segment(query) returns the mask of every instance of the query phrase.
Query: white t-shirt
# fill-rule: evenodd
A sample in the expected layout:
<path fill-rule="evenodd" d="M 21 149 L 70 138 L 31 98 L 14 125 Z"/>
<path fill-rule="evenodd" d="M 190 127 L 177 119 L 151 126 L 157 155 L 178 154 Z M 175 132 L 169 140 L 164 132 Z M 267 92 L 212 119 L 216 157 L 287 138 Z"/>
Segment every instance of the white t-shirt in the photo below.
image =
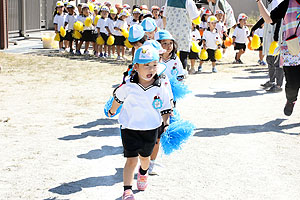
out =
<path fill-rule="evenodd" d="M 64 14 L 60 15 L 56 14 L 53 21 L 54 24 L 57 24 L 57 31 L 60 31 L 60 28 L 63 27 L 64 27 L 65 23 L 66 15 Z"/>
<path fill-rule="evenodd" d="M 165 86 L 169 93 L 170 101 L 173 101 L 173 94 L 170 82 L 168 76 L 163 73 L 163 74 L 160 75 L 161 80 L 161 84 L 164 86 Z"/>
<path fill-rule="evenodd" d="M 139 21 L 138 21 L 133 18 L 132 19 L 129 24 L 130 27 L 134 25 L 135 24 L 140 24 Z"/>
<path fill-rule="evenodd" d="M 186 74 L 183 68 L 182 64 L 180 60 L 177 56 L 176 54 L 174 57 L 175 58 L 170 58 L 169 60 L 165 61 L 164 60 L 162 61 L 167 67 L 165 71 L 164 70 L 164 74 L 168 76 L 169 79 L 174 76 L 179 77 L 177 76 L 182 76 Z"/>
<path fill-rule="evenodd" d="M 105 28 L 106 27 L 108 27 L 111 33 L 111 34 L 115 35 L 116 30 L 115 32 L 114 28 L 116 23 L 116 21 L 115 21 L 110 18 L 108 18 L 106 22 Z"/>
<path fill-rule="evenodd" d="M 236 37 L 235 42 L 238 43 L 246 44 L 247 42 L 247 38 L 249 37 L 250 33 L 249 28 L 246 26 L 245 26 L 241 28 L 239 24 L 238 24 L 234 31 L 233 36 L 234 37 Z"/>
<path fill-rule="evenodd" d="M 118 19 L 115 25 L 115 27 L 122 29 L 123 29 L 127 30 L 128 28 L 128 26 L 126 20 L 125 21 Z M 122 36 L 122 35 L 121 31 L 116 30 L 115 33 L 116 36 Z"/>
<path fill-rule="evenodd" d="M 105 27 L 107 23 L 108 18 L 102 18 L 102 17 L 98 20 L 97 25 L 97 26 L 95 27 L 100 28 L 100 33 L 106 33 L 104 34 L 108 35 L 108 32 Z"/>
<path fill-rule="evenodd" d="M 171 112 L 171 106 L 169 94 L 167 88 L 161 85 L 161 80 L 157 75 L 155 82 L 151 85 L 149 87 L 145 88 L 139 83 L 138 78 L 138 74 L 133 76 L 133 77 L 126 81 L 126 83 L 121 85 L 114 91 L 113 95 L 115 100 L 123 105 L 122 109 L 119 116 L 119 122 L 122 126 L 122 129 L 143 130 L 150 130 L 155 129 L 161 126 L 162 120 L 162 115 L 167 114 Z"/>
<path fill-rule="evenodd" d="M 131 16 L 127 17 L 126 20 L 126 21 L 129 26 L 133 18 L 132 14 Z"/>
<path fill-rule="evenodd" d="M 92 19 L 93 19 L 93 16 L 92 15 L 85 17 L 87 16 L 81 15 L 77 17 L 77 21 L 81 21 L 83 23 L 84 27 L 84 31 L 87 30 L 94 30 L 94 25 L 90 26 L 91 27 L 86 27 L 85 24 L 86 19 L 89 17 Z"/>
<path fill-rule="evenodd" d="M 73 30 L 74 28 L 73 27 L 75 22 L 77 22 L 77 15 L 69 15 L 69 13 L 66 17 L 65 22 L 68 23 L 68 30 Z"/>
<path fill-rule="evenodd" d="M 158 28 L 163 29 L 164 27 L 163 26 L 163 22 L 162 18 L 158 17 L 160 18 L 154 19 Z"/>
<path fill-rule="evenodd" d="M 192 41 L 194 41 L 201 40 L 201 36 L 199 31 L 196 29 L 195 28 L 193 32 L 192 30 Z"/>
<path fill-rule="evenodd" d="M 222 44 L 222 41 L 220 36 L 216 29 L 213 32 L 208 30 L 205 30 L 203 34 L 203 38 L 202 39 L 206 41 L 206 45 L 207 49 L 217 50 L 216 49 L 218 48 L 218 44 Z"/>
<path fill-rule="evenodd" d="M 223 33 L 227 31 L 225 24 L 222 22 L 217 22 L 216 27 L 217 30 L 220 36 L 223 37 Z"/>
<path fill-rule="evenodd" d="M 200 28 L 205 30 L 209 27 L 208 26 L 207 22 L 202 22 L 199 26 Z"/>
<path fill-rule="evenodd" d="M 263 37 L 264 33 L 264 29 L 262 28 L 257 29 L 254 33 L 255 34 L 259 36 L 259 37 Z"/>

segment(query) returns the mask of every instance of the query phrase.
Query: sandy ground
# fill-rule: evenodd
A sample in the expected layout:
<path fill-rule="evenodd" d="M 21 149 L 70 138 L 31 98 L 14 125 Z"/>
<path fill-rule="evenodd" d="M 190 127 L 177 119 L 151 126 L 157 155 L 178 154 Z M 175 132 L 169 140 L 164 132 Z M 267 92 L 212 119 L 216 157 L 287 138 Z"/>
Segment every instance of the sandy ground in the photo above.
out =
<path fill-rule="evenodd" d="M 122 193 L 122 170 L 125 160 L 122 155 L 122 147 L 117 119 L 106 119 L 103 110 L 104 104 L 122 78 L 121 74 L 126 67 L 125 62 L 108 62 L 97 59 L 81 57 L 63 58 L 54 53 L 49 56 L 0 53 L 0 63 L 2 67 L 0 77 L 0 199 L 46 199 L 50 200 L 67 199 L 81 199 L 120 200 Z M 249 52 L 241 58 L 247 65 L 231 65 L 235 53 L 231 49 L 218 67 L 219 73 L 210 74 L 211 67 L 207 63 L 204 68 L 204 73 L 187 77 L 186 83 L 194 93 L 178 103 L 178 108 L 183 118 L 192 121 L 197 128 L 193 137 L 184 145 L 182 150 L 169 156 L 159 155 L 157 162 L 163 166 L 158 168 L 159 176 L 149 177 L 149 188 L 144 192 L 136 191 L 136 181 L 133 188 L 137 199 L 160 199 L 164 200 L 175 199 L 287 199 L 300 199 L 300 122 L 300 104 L 296 104 L 292 117 L 284 117 L 283 110 L 285 99 L 284 93 L 268 94 L 258 86 L 267 80 L 267 68 L 255 65 L 258 58 L 257 52 Z"/>

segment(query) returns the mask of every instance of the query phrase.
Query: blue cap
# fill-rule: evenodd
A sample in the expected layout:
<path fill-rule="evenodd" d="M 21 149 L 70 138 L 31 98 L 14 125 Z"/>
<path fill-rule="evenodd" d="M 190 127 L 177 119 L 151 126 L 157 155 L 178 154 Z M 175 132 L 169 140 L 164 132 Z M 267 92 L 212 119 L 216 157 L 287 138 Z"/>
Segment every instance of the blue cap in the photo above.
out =
<path fill-rule="evenodd" d="M 152 18 L 148 18 L 150 17 L 146 18 L 142 21 L 141 25 L 143 28 L 145 32 L 150 32 L 154 31 L 157 27 L 155 20 Z"/>
<path fill-rule="evenodd" d="M 142 45 L 150 45 L 154 47 L 159 53 L 160 54 L 162 54 L 166 52 L 166 50 L 162 48 L 161 44 L 155 40 L 148 40 Z"/>
<path fill-rule="evenodd" d="M 166 30 L 161 30 L 155 33 L 155 40 L 159 40 L 158 41 L 166 39 L 175 40 L 171 34 Z"/>
<path fill-rule="evenodd" d="M 143 46 L 136 50 L 133 61 L 133 64 L 146 64 L 155 61 L 159 61 L 159 56 L 158 52 L 153 46 L 149 45 L 143 45 Z"/>
<path fill-rule="evenodd" d="M 145 34 L 145 33 L 142 26 L 137 24 L 134 24 L 134 25 L 130 27 L 129 32 L 129 36 L 128 38 L 129 42 L 136 42 L 143 38 Z"/>

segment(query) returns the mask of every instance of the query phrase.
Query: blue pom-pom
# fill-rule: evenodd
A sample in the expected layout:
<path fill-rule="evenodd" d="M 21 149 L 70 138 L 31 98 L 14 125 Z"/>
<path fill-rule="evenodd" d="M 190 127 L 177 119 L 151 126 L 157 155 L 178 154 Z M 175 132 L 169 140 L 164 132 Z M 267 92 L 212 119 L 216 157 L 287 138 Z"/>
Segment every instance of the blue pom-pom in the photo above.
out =
<path fill-rule="evenodd" d="M 114 100 L 113 96 L 112 98 L 111 96 L 110 98 L 106 103 L 104 107 L 104 112 L 107 117 L 109 117 L 108 114 L 108 112 L 111 107 Z M 122 108 L 122 104 L 117 110 L 115 115 L 111 116 L 112 117 L 113 117 L 119 114 Z"/>
<path fill-rule="evenodd" d="M 191 92 L 186 85 L 185 85 L 181 82 L 177 80 L 176 76 L 172 76 L 174 77 L 171 77 L 169 81 L 170 81 L 170 83 L 173 95 L 174 101 L 176 101 L 183 98 L 188 94 L 191 93 Z"/>
<path fill-rule="evenodd" d="M 170 124 L 170 125 L 167 130 L 162 136 L 160 140 L 163 151 L 166 155 L 169 155 L 176 150 L 177 150 L 181 149 L 181 145 L 187 141 L 188 139 L 192 134 L 195 128 L 195 127 L 191 122 L 187 121 L 180 120 Z"/>
<path fill-rule="evenodd" d="M 175 108 L 174 107 L 172 114 L 174 116 L 170 116 L 170 124 L 171 124 L 177 121 L 181 120 L 180 115 L 177 109 Z"/>

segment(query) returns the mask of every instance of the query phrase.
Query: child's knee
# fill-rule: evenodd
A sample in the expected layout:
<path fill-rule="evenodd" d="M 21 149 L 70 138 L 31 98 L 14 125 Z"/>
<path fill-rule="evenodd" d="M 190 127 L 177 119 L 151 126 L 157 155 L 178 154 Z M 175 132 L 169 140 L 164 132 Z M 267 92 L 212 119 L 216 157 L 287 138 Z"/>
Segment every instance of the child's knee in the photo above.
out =
<path fill-rule="evenodd" d="M 134 158 L 127 158 L 126 165 L 133 167 L 135 167 L 136 166 L 138 162 L 138 158 L 136 157 L 132 157 Z"/>

